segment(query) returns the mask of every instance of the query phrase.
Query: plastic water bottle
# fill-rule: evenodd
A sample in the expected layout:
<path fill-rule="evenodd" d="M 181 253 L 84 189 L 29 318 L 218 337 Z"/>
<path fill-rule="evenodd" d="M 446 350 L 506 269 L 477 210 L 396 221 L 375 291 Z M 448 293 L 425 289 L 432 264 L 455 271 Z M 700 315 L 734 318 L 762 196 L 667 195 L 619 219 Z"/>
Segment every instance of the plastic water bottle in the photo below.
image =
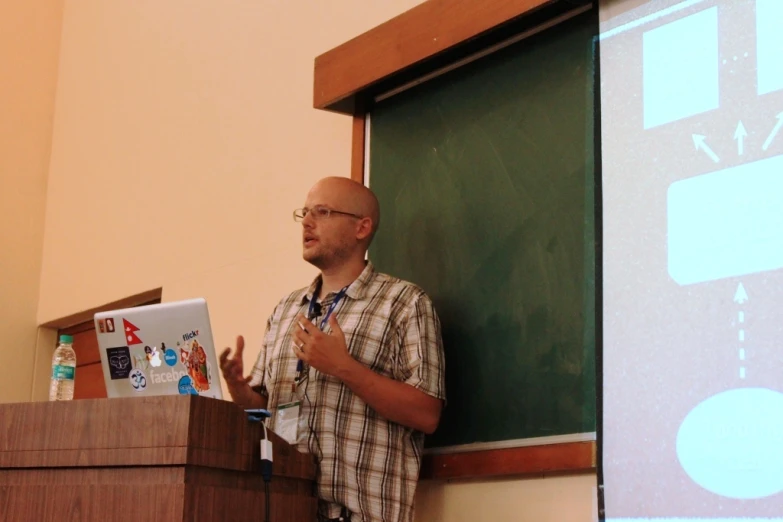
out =
<path fill-rule="evenodd" d="M 73 340 L 72 336 L 66 335 L 61 335 L 59 339 L 59 343 L 52 357 L 52 372 L 49 396 L 49 401 L 72 400 L 74 393 L 74 386 L 76 363 L 76 356 L 73 346 Z"/>

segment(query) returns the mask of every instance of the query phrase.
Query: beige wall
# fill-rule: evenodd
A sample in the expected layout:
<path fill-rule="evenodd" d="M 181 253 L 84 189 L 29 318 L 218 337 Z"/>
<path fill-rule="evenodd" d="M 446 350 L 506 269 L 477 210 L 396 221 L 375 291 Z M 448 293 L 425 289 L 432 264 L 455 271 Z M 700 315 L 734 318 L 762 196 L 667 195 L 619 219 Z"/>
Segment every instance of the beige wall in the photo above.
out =
<path fill-rule="evenodd" d="M 0 402 L 14 402 L 30 400 L 34 365 L 37 330 L 36 325 L 44 227 L 47 178 L 49 163 L 63 4 L 62 0 L 9 1 L 0 1 Z M 54 348 L 50 342 L 48 356 Z"/>
<path fill-rule="evenodd" d="M 301 204 L 307 187 L 323 175 L 349 175 L 350 118 L 311 109 L 313 57 L 415 5 L 419 0 L 337 0 L 313 2 L 302 0 L 207 0 L 135 1 L 69 0 L 64 13 L 47 204 L 38 321 L 44 323 L 160 286 L 164 302 L 199 295 L 208 299 L 217 346 L 229 345 L 239 332 L 248 339 L 247 364 L 254 360 L 267 314 L 282 295 L 309 282 L 315 271 L 301 260 L 299 228 L 291 219 L 291 210 Z M 419 520 L 438 521 L 486 520 L 587 521 L 593 519 L 594 475 L 562 478 L 423 484 L 418 498 Z"/>

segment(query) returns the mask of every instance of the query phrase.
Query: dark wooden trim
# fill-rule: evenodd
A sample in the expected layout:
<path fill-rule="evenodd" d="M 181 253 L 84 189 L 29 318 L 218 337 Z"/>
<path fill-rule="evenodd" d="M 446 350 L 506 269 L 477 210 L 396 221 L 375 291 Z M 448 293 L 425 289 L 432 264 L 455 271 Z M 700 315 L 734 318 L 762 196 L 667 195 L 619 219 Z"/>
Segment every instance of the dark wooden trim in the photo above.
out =
<path fill-rule="evenodd" d="M 157 297 L 147 301 L 139 301 L 134 304 L 134 300 L 137 296 L 103 306 L 89 311 L 91 314 L 87 320 L 69 327 L 60 329 L 57 335 L 74 335 L 95 329 L 93 318 L 94 313 L 101 311 L 106 311 L 114 309 L 124 308 L 134 306 L 142 306 L 161 303 L 160 292 Z M 69 321 L 72 319 L 66 318 L 61 321 Z M 69 317 L 76 317 L 80 314 Z"/>
<path fill-rule="evenodd" d="M 74 336 L 78 334 L 86 332 L 94 329 L 94 323 L 92 319 L 82 322 L 66 328 L 61 329 L 58 331 L 58 335 L 69 335 Z"/>
<path fill-rule="evenodd" d="M 74 333 L 78 333 L 80 328 L 85 328 L 84 323 L 92 324 L 94 314 L 101 311 L 111 310 L 131 307 L 161 302 L 162 292 L 162 288 L 157 288 L 152 290 L 144 292 L 90 309 L 62 318 L 47 322 L 39 326 L 51 328 L 58 328 L 61 333 L 70 334 L 70 330 L 75 329 Z"/>
<path fill-rule="evenodd" d="M 351 172 L 351 179 L 360 183 L 364 183 L 364 169 L 365 147 L 365 124 L 366 122 L 365 115 L 357 115 L 353 117 L 352 128 Z"/>
<path fill-rule="evenodd" d="M 353 115 L 367 112 L 373 96 L 413 79 L 512 36 L 528 27 L 538 25 L 578 6 L 590 4 L 589 0 L 429 0 L 317 57 L 314 64 L 314 107 Z M 503 32 L 504 26 L 514 26 L 512 32 Z"/>
<path fill-rule="evenodd" d="M 557 444 L 445 454 L 429 454 L 424 456 L 420 475 L 422 479 L 484 478 L 498 476 L 551 474 L 565 472 L 590 472 L 596 470 L 596 442 L 577 442 Z"/>

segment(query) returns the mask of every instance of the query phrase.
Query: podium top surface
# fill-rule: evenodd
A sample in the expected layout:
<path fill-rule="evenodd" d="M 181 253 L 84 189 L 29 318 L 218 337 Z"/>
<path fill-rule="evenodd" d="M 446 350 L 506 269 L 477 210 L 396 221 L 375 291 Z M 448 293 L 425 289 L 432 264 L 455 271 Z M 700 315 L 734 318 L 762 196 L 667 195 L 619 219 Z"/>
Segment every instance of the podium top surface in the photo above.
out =
<path fill-rule="evenodd" d="M 232 402 L 191 395 L 0 404 L 0 468 L 136 466 L 202 466 L 242 471 L 260 471 L 259 442 L 262 430 L 260 424 L 249 421 L 244 411 Z M 271 431 L 275 475 L 312 479 L 315 475 L 315 465 L 311 455 L 302 454 Z"/>

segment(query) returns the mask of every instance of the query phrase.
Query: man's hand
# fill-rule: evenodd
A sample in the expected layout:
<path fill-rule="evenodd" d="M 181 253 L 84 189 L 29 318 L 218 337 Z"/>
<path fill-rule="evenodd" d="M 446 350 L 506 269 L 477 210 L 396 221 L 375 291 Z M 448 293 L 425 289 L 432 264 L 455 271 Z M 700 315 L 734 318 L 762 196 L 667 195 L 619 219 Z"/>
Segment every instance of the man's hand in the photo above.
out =
<path fill-rule="evenodd" d="M 253 390 L 249 385 L 253 375 L 244 377 L 243 353 L 244 347 L 244 340 L 241 335 L 237 337 L 236 351 L 233 358 L 228 358 L 231 350 L 229 346 L 221 354 L 219 358 L 220 369 L 225 380 L 230 394 L 235 403 L 245 408 L 266 408 L 268 398 Z"/>
<path fill-rule="evenodd" d="M 438 425 L 443 402 L 411 386 L 376 373 L 353 358 L 348 351 L 345 336 L 335 317 L 330 315 L 331 334 L 324 334 L 301 314 L 295 319 L 302 328 L 295 328 L 292 350 L 298 358 L 306 362 L 323 373 L 338 378 L 363 400 L 381 415 L 394 422 L 431 434 Z"/>
<path fill-rule="evenodd" d="M 345 336 L 334 315 L 330 315 L 329 322 L 331 329 L 330 335 L 323 332 L 300 313 L 295 320 L 301 328 L 295 326 L 294 339 L 292 350 L 297 357 L 326 375 L 335 376 L 355 362 L 348 352 Z"/>
<path fill-rule="evenodd" d="M 230 389 L 238 389 L 249 383 L 253 376 L 244 377 L 243 366 L 243 359 L 244 341 L 243 336 L 239 335 L 237 339 L 236 351 L 234 357 L 228 358 L 232 348 L 228 347 L 220 354 L 220 368 L 227 385 Z"/>

